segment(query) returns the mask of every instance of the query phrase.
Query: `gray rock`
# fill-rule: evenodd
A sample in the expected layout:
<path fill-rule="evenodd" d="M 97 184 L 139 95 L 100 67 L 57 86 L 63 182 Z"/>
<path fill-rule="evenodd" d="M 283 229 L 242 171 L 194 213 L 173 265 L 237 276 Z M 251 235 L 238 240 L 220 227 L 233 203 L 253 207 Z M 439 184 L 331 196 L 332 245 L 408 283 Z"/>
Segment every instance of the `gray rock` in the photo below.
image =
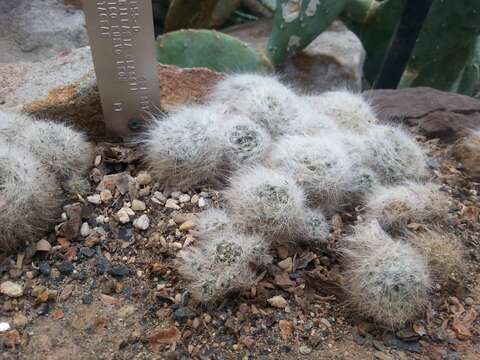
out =
<path fill-rule="evenodd" d="M 88 39 L 85 27 L 85 19 L 82 11 L 66 5 L 60 0 L 37 0 L 21 1 L 14 5 L 10 0 L 2 0 L 0 10 L 0 44 L 4 45 L 0 54 L 0 62 L 37 61 L 55 56 L 59 53 L 87 45 Z"/>
<path fill-rule="evenodd" d="M 176 321 L 177 321 L 181 324 L 185 324 L 189 319 L 193 319 L 195 316 L 195 314 L 190 308 L 186 307 L 179 307 L 174 313 Z"/>
<path fill-rule="evenodd" d="M 320 35 L 303 51 L 289 58 L 279 70 L 279 76 L 304 91 L 316 93 L 341 88 L 346 88 L 356 91 L 361 90 L 365 52 L 359 39 L 340 22 L 335 22 L 331 27 Z M 265 50 L 272 27 L 271 19 L 253 22 L 226 29 L 225 32 L 240 39 L 258 50 Z"/>

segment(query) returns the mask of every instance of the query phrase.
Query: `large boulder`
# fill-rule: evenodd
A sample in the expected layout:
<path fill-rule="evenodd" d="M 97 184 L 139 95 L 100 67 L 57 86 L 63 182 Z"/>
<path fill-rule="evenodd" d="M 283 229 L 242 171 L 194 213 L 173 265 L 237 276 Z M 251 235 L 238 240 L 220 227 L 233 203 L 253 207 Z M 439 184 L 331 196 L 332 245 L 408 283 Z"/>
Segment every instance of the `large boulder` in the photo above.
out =
<path fill-rule="evenodd" d="M 100 138 L 104 136 L 104 120 L 102 114 L 100 100 L 93 67 L 93 63 L 89 47 L 84 47 L 47 61 L 29 64 L 0 64 L 0 108 L 26 112 L 36 117 L 43 118 L 48 118 L 73 125 L 78 128 L 84 130 L 93 138 Z M 181 69 L 176 67 L 158 64 L 160 83 L 162 111 L 169 111 L 180 105 L 189 103 L 202 102 L 212 87 L 223 75 L 210 70 L 201 68 L 191 69 Z"/>
<path fill-rule="evenodd" d="M 362 86 L 363 68 L 365 52 L 359 39 L 340 22 L 335 22 L 330 28 L 321 34 L 304 50 L 289 58 L 278 70 L 279 76 L 297 87 L 302 91 L 315 93 L 342 88 L 346 88 L 356 91 L 360 91 Z M 236 37 L 259 50 L 265 51 L 272 28 L 272 20 L 264 20 L 236 26 L 223 31 Z"/>
<path fill-rule="evenodd" d="M 480 101 L 470 97 L 425 87 L 419 87 L 394 90 L 373 90 L 365 92 L 366 96 L 371 99 L 372 103 L 378 111 L 381 120 L 396 123 L 402 123 L 416 128 L 418 132 L 429 138 L 440 138 L 444 140 L 451 140 L 467 134 L 471 129 L 480 127 Z"/>

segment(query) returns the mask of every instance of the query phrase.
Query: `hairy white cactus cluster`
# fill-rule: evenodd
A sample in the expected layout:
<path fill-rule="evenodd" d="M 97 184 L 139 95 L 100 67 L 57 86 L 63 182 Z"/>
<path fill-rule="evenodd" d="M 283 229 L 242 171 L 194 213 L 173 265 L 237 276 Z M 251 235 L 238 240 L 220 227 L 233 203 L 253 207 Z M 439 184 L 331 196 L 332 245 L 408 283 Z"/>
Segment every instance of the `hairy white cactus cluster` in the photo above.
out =
<path fill-rule="evenodd" d="M 456 158 L 462 165 L 466 171 L 468 175 L 474 179 L 480 179 L 480 129 L 476 129 L 471 131 L 467 136 L 459 140 L 455 145 L 453 149 L 453 153 Z"/>
<path fill-rule="evenodd" d="M 376 188 L 368 197 L 366 205 L 366 214 L 367 218 L 376 219 L 385 230 L 399 231 L 406 230 L 406 226 L 410 223 L 426 223 L 430 224 L 444 220 L 448 214 L 449 203 L 448 198 L 445 193 L 441 192 L 438 186 L 432 183 L 424 183 L 407 182 L 401 185 L 391 186 L 386 187 L 380 186 Z"/>
<path fill-rule="evenodd" d="M 190 247 L 180 252 L 177 261 L 179 273 L 189 281 L 189 289 L 194 299 L 200 302 L 211 302 L 217 300 L 230 293 L 249 289 L 254 284 L 256 276 L 255 268 L 266 264 L 271 260 L 268 256 L 268 245 L 260 236 L 228 231 L 220 231 L 212 236 L 205 237 L 199 247 Z"/>
<path fill-rule="evenodd" d="M 57 218 L 63 199 L 62 189 L 70 191 L 70 185 L 85 176 L 92 163 L 94 153 L 93 147 L 82 134 L 64 125 L 39 120 L 35 121 L 29 117 L 11 112 L 0 111 L 0 205 L 2 209 L 0 223 L 0 251 L 11 251 L 23 244 L 38 240 L 48 229 Z M 21 218 L 25 219 L 25 223 L 19 224 Z"/>
<path fill-rule="evenodd" d="M 351 305 L 358 313 L 390 328 L 397 328 L 412 320 L 423 311 L 428 303 L 428 297 L 432 284 L 427 261 L 423 255 L 405 242 L 395 241 L 383 231 L 376 221 L 357 227 L 353 235 L 345 239 L 343 251 L 346 269 L 345 273 L 346 287 L 349 294 L 349 301 Z"/>
<path fill-rule="evenodd" d="M 286 173 L 261 166 L 242 169 L 231 178 L 229 188 L 223 192 L 234 222 L 241 225 L 245 229 L 260 233 L 276 241 L 290 238 L 299 232 L 303 225 L 305 196 L 303 191 L 296 183 L 293 177 Z"/>
<path fill-rule="evenodd" d="M 456 272 L 462 253 L 453 241 L 427 229 L 421 235 L 407 232 L 408 224 L 415 222 L 441 224 L 447 217 L 449 201 L 437 186 L 428 182 L 423 150 L 408 133 L 397 127 L 378 124 L 374 109 L 363 96 L 346 91 L 334 91 L 314 96 L 301 96 L 272 77 L 248 74 L 226 76 L 213 90 L 209 104 L 183 108 L 156 122 L 145 139 L 147 159 L 158 179 L 163 185 L 192 186 L 201 184 L 222 185 L 225 203 L 223 209 L 211 209 L 199 214 L 195 225 L 199 240 L 193 247 L 184 250 L 179 258 L 180 273 L 189 281 L 187 286 L 197 300 L 207 302 L 216 300 L 231 292 L 247 289 L 254 284 L 256 266 L 265 264 L 271 246 L 297 247 L 301 244 L 324 247 L 330 240 L 329 217 L 340 209 L 364 209 L 354 235 L 345 241 L 341 251 L 345 256 L 346 279 L 352 305 L 359 313 L 391 327 L 397 327 L 412 319 L 424 309 L 432 283 L 430 272 L 436 279 L 441 267 L 435 264 L 446 264 L 444 274 Z M 447 264 L 442 255 L 446 250 L 456 254 L 454 264 Z"/>

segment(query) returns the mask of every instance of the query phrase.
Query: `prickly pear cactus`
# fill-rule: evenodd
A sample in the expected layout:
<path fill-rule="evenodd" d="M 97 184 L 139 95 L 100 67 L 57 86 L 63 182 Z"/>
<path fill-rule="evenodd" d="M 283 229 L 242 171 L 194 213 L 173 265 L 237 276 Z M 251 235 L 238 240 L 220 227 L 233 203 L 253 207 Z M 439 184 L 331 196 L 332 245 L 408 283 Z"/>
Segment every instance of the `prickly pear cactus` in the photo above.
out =
<path fill-rule="evenodd" d="M 273 30 L 271 36 L 268 46 L 268 53 L 270 58 L 274 64 L 278 64 L 284 61 L 287 56 L 297 52 L 304 48 L 322 32 L 329 27 L 332 22 L 337 18 L 344 9 L 349 0 L 279 0 L 277 4 Z"/>
<path fill-rule="evenodd" d="M 165 22 L 165 32 L 182 29 L 193 28 L 200 28 L 209 27 L 215 9 L 220 0 L 172 0 L 170 4 Z"/>
<path fill-rule="evenodd" d="M 480 37 L 478 37 L 476 41 L 476 45 L 472 54 L 466 65 L 462 74 L 461 78 L 458 79 L 458 84 L 455 86 L 454 91 L 462 94 L 476 97 L 480 99 Z"/>
<path fill-rule="evenodd" d="M 454 90 L 455 84 L 464 71 L 465 67 L 475 50 L 477 38 L 480 33 L 480 2 L 476 0 L 458 0 L 454 1 L 436 0 L 432 5 L 400 84 L 400 87 L 421 86 L 428 86 L 438 89 L 448 91 Z"/>
<path fill-rule="evenodd" d="M 368 82 L 373 83 L 381 68 L 383 60 L 402 13 L 406 0 L 385 0 L 381 2 L 374 0 L 355 0 L 349 2 L 341 16 L 341 19 L 349 29 L 357 35 L 366 51 L 367 55 L 364 66 L 364 73 Z"/>
<path fill-rule="evenodd" d="M 222 72 L 266 72 L 272 70 L 272 65 L 266 56 L 247 46 L 246 44 L 235 38 L 225 34 L 211 30 L 182 30 L 161 35 L 157 40 L 157 59 L 160 63 L 171 64 L 186 68 L 193 67 L 205 67 Z"/>

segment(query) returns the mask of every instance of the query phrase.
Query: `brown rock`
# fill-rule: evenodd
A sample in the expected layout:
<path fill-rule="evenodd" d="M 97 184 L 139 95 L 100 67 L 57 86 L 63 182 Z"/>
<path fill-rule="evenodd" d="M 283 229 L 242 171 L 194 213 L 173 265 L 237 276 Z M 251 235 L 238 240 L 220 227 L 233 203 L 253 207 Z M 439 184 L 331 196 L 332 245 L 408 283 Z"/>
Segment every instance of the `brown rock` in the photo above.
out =
<path fill-rule="evenodd" d="M 365 92 L 379 112 L 379 119 L 385 122 L 401 123 L 416 127 L 419 132 L 429 138 L 436 137 L 447 140 L 451 140 L 468 133 L 470 129 L 480 126 L 480 101 L 470 97 L 424 87 L 395 90 L 373 90 Z"/>
<path fill-rule="evenodd" d="M 153 352 L 157 352 L 160 350 L 160 346 L 164 344 L 174 345 L 181 339 L 181 334 L 179 330 L 175 327 L 172 327 L 164 329 L 159 329 L 155 331 L 150 335 L 148 336 L 147 340 L 150 344 L 151 348 Z"/>
<path fill-rule="evenodd" d="M 289 338 L 291 338 L 295 329 L 295 328 L 292 322 L 290 321 L 284 320 L 280 320 L 279 322 L 279 326 L 281 334 L 282 339 L 286 342 Z"/>
<path fill-rule="evenodd" d="M 68 205 L 64 207 L 65 212 L 67 216 L 67 220 L 62 226 L 62 232 L 66 239 L 70 241 L 74 239 L 79 235 L 82 222 L 81 216 L 82 214 L 82 207 L 80 203 L 76 203 L 74 204 Z"/>
<path fill-rule="evenodd" d="M 240 342 L 249 350 L 251 350 L 255 344 L 255 340 L 253 337 L 249 336 L 244 336 L 240 338 Z"/>

